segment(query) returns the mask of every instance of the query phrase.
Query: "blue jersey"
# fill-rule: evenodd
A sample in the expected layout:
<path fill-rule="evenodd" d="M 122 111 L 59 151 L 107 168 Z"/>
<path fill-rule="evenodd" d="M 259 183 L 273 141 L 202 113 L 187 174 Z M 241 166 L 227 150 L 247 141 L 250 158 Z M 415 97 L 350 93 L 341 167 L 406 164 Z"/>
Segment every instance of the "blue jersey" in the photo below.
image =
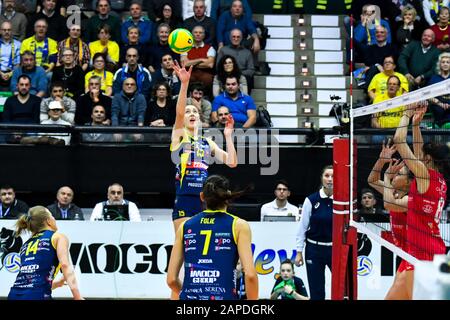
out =
<path fill-rule="evenodd" d="M 208 168 L 210 163 L 211 153 L 211 147 L 208 140 L 204 136 L 196 137 L 187 134 L 183 139 L 178 147 L 173 151 L 171 147 L 172 155 L 172 160 L 174 160 L 176 164 L 176 174 L 175 178 L 176 190 L 176 195 L 199 195 L 208 176 Z"/>
<path fill-rule="evenodd" d="M 311 210 L 310 223 L 310 227 L 306 234 L 306 238 L 316 241 L 323 242 L 332 242 L 332 222 L 333 202 L 333 198 L 322 198 L 319 191 L 308 196 L 312 206 Z"/>
<path fill-rule="evenodd" d="M 217 211 L 205 210 L 185 222 L 183 226 L 182 240 L 184 245 L 185 273 L 182 289 L 180 295 L 180 300 L 232 300 L 237 299 L 236 286 L 236 274 L 235 270 L 238 258 L 238 254 L 234 228 L 236 221 L 239 218 L 225 212 Z"/>
<path fill-rule="evenodd" d="M 25 295 L 27 292 L 32 293 L 40 292 L 44 296 L 50 297 L 52 282 L 60 267 L 55 247 L 52 242 L 52 238 L 55 232 L 50 230 L 46 230 L 36 234 L 23 244 L 20 251 L 20 255 L 21 265 L 20 270 L 12 289 L 20 292 Z"/>

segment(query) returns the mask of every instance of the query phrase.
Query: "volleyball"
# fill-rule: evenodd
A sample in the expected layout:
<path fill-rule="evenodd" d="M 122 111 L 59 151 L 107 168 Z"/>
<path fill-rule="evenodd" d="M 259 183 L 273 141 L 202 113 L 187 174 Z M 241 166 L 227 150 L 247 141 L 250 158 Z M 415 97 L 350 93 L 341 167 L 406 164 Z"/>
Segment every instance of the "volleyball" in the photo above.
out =
<path fill-rule="evenodd" d="M 366 256 L 358 256 L 357 263 L 357 271 L 358 275 L 362 276 L 366 276 L 370 274 L 373 268 L 373 265 L 371 260 Z"/>
<path fill-rule="evenodd" d="M 17 253 L 9 253 L 4 259 L 3 264 L 6 270 L 12 273 L 18 273 L 20 269 L 21 265 L 20 255 Z"/>
<path fill-rule="evenodd" d="M 186 29 L 180 28 L 174 30 L 169 34 L 168 43 L 172 51 L 179 54 L 188 52 L 192 47 L 194 42 L 192 33 Z"/>

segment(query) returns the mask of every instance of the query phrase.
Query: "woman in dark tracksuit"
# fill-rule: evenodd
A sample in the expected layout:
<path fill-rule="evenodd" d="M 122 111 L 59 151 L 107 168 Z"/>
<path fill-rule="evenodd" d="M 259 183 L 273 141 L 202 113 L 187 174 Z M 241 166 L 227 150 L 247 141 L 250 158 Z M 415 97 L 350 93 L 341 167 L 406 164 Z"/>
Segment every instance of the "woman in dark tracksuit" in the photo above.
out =
<path fill-rule="evenodd" d="M 325 268 L 327 265 L 331 272 L 332 248 L 332 230 L 333 194 L 333 168 L 331 165 L 326 167 L 322 170 L 321 177 L 321 189 L 306 198 L 303 205 L 300 223 L 296 239 L 297 253 L 295 261 L 296 266 L 300 266 L 304 264 L 303 253 L 303 249 L 306 243 L 305 256 L 307 273 L 310 296 L 312 300 L 325 300 Z"/>

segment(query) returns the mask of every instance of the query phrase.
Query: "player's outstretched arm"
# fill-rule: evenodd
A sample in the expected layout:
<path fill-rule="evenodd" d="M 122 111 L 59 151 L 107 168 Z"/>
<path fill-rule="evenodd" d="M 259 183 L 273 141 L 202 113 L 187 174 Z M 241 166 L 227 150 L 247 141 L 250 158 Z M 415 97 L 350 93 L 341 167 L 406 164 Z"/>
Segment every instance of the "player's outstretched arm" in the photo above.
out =
<path fill-rule="evenodd" d="M 180 66 L 176 60 L 174 66 L 174 71 L 181 82 L 181 86 L 176 106 L 176 115 L 175 122 L 173 126 L 172 135 L 172 143 L 174 146 L 179 144 L 184 134 L 184 125 L 185 109 L 187 100 L 187 96 L 189 81 L 192 71 L 192 67 L 190 67 L 186 70 L 184 66 Z"/>

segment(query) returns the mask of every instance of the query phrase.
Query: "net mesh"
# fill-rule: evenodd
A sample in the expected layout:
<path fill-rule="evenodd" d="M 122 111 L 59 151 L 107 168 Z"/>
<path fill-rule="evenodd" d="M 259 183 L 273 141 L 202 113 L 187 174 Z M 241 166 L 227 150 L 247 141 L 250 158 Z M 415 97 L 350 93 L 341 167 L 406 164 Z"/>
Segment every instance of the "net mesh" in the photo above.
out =
<path fill-rule="evenodd" d="M 357 190 L 358 208 L 351 219 L 358 232 L 369 236 L 372 240 L 413 266 L 419 261 L 432 261 L 435 254 L 446 254 L 450 245 L 450 220 L 449 191 L 446 187 L 450 185 L 449 174 L 446 170 L 448 159 L 444 159 L 449 147 L 450 130 L 445 129 L 446 125 L 438 120 L 433 108 L 444 106 L 443 99 L 450 91 L 450 79 L 424 88 L 370 105 L 351 110 L 351 123 L 362 123 L 364 117 L 371 126 L 389 130 L 378 131 L 372 134 L 358 134 L 358 130 L 352 130 L 352 137 L 358 142 L 356 162 L 352 164 L 357 167 L 357 176 L 351 181 L 358 186 L 352 190 Z"/>

